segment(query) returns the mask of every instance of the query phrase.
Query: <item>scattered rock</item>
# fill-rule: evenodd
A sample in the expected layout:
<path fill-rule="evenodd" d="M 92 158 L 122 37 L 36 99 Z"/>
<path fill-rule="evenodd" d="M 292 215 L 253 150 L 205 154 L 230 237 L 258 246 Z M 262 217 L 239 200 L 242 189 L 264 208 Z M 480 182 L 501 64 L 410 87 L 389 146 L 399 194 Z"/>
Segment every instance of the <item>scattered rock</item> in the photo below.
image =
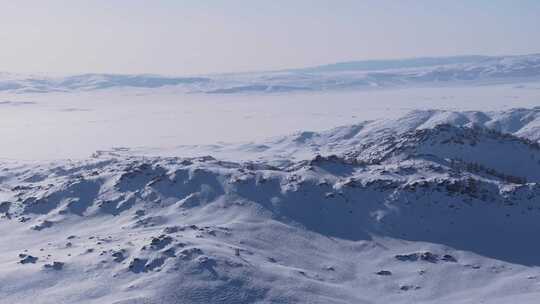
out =
<path fill-rule="evenodd" d="M 191 259 L 196 256 L 203 254 L 203 251 L 199 248 L 187 248 L 189 249 L 185 249 L 180 252 L 183 259 Z"/>
<path fill-rule="evenodd" d="M 150 245 L 152 249 L 156 250 L 161 249 L 168 245 L 173 241 L 172 237 L 165 235 L 161 235 L 158 237 L 153 237 Z"/>
<path fill-rule="evenodd" d="M 139 273 L 144 271 L 145 270 L 145 266 L 147 262 L 147 259 L 134 258 L 130 263 L 128 267 L 129 267 L 129 270 L 135 273 Z"/>
<path fill-rule="evenodd" d="M 449 262 L 457 262 L 457 259 L 451 255 L 447 254 L 445 254 L 441 259 L 441 260 Z"/>
<path fill-rule="evenodd" d="M 185 229 L 184 227 L 176 226 L 168 226 L 170 227 L 165 227 L 163 230 L 164 233 L 169 234 L 176 233 L 180 231 L 185 231 Z"/>
<path fill-rule="evenodd" d="M 64 266 L 64 263 L 62 262 L 55 261 L 51 264 L 45 264 L 43 267 L 47 269 L 60 270 L 62 270 Z"/>
<path fill-rule="evenodd" d="M 40 231 L 44 229 L 49 228 L 53 226 L 53 222 L 46 220 L 44 220 L 44 221 L 38 224 L 31 227 L 31 229 L 38 231 Z"/>
<path fill-rule="evenodd" d="M 456 258 L 448 254 L 443 255 L 442 257 L 436 254 L 429 252 L 423 252 L 419 253 L 403 254 L 395 255 L 396 259 L 400 261 L 408 261 L 412 262 L 419 261 L 424 261 L 432 263 L 437 263 L 438 261 L 451 262 L 457 262 Z"/>
<path fill-rule="evenodd" d="M 414 254 L 400 254 L 395 256 L 396 259 L 400 261 L 417 261 L 418 259 L 418 254 L 416 253 L 412 253 Z"/>
<path fill-rule="evenodd" d="M 420 289 L 420 286 L 412 285 L 401 285 L 400 288 L 400 290 L 405 291 L 413 290 L 417 290 Z"/>
<path fill-rule="evenodd" d="M 121 251 L 116 251 L 112 253 L 113 258 L 114 257 L 113 261 L 120 263 L 121 262 L 126 259 L 123 253 L 124 250 L 119 250 Z"/>
<path fill-rule="evenodd" d="M 19 222 L 23 223 L 28 221 L 32 218 L 28 217 L 22 216 L 19 218 Z"/>
<path fill-rule="evenodd" d="M 5 201 L 1 203 L 0 204 L 0 213 L 8 213 L 11 205 L 11 202 Z"/>
<path fill-rule="evenodd" d="M 386 276 L 392 275 L 392 272 L 387 270 L 381 270 L 376 273 L 377 275 Z"/>
<path fill-rule="evenodd" d="M 38 259 L 38 258 L 31 255 L 23 254 L 19 254 L 19 258 L 21 258 L 22 259 L 18 262 L 21 264 L 26 264 L 30 263 L 35 264 Z"/>
<path fill-rule="evenodd" d="M 420 254 L 420 259 L 424 261 L 425 261 L 432 263 L 436 263 L 437 262 L 439 258 L 438 255 L 429 252 L 425 252 Z"/>

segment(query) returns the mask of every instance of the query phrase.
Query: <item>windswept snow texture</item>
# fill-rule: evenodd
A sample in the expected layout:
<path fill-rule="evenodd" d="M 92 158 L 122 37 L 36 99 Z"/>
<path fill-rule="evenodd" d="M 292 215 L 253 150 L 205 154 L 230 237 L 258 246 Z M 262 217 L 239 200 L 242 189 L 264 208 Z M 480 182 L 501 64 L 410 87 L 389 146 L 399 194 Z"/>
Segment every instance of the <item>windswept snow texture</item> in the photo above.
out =
<path fill-rule="evenodd" d="M 416 111 L 398 119 L 378 120 L 321 132 L 304 132 L 254 145 L 236 146 L 236 160 L 217 157 L 133 157 L 128 151 L 102 152 L 87 160 L 47 162 L 4 161 L 0 163 L 0 232 L 0 303 L 114 303 L 119 304 L 230 303 L 536 303 L 540 297 L 540 244 L 535 240 L 540 232 L 540 151 L 537 108 L 495 112 Z M 257 155 L 274 149 L 292 157 Z M 247 155 L 255 155 L 252 161 L 241 160 Z"/>
<path fill-rule="evenodd" d="M 175 77 L 152 75 L 131 75 L 87 74 L 64 77 L 31 76 L 0 73 L 0 91 L 15 92 L 20 93 L 89 91 L 122 87 L 130 87 L 152 89 L 163 87 L 173 87 L 182 92 L 220 94 L 259 93 L 274 93 L 349 90 L 361 90 L 377 88 L 391 88 L 490 84 L 511 83 L 540 80 L 540 53 L 531 55 L 490 57 L 486 56 L 467 56 L 432 58 L 420 58 L 396 60 L 380 60 L 345 62 L 309 68 L 267 72 L 208 75 L 200 77 Z"/>

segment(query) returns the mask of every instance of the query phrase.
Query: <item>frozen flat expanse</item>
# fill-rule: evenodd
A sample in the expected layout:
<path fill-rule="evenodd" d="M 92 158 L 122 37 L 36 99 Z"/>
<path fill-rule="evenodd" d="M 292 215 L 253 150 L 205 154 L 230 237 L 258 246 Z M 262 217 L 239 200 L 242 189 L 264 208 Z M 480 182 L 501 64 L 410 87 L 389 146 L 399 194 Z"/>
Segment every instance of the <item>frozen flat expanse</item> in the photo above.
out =
<path fill-rule="evenodd" d="M 284 135 L 301 130 L 319 131 L 342 125 L 358 123 L 362 121 L 383 118 L 395 118 L 415 109 L 479 110 L 485 111 L 500 110 L 519 107 L 534 107 L 540 103 L 540 83 L 427 88 L 380 89 L 343 92 L 323 92 L 272 94 L 186 94 L 165 88 L 155 89 L 115 89 L 86 92 L 48 93 L 0 93 L 0 137 L 2 141 L 1 159 L 46 160 L 72 158 L 84 159 L 98 150 L 109 150 L 114 147 L 143 148 L 169 148 L 181 145 L 211 144 L 221 142 L 257 141 L 269 137 Z"/>

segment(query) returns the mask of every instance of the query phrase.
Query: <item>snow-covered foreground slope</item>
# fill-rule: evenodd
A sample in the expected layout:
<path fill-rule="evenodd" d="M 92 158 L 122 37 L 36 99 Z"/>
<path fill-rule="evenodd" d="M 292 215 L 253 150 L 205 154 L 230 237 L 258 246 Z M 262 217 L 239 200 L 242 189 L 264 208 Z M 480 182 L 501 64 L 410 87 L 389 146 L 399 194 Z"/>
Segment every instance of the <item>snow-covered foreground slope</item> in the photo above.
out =
<path fill-rule="evenodd" d="M 61 77 L 0 73 L 0 91 L 23 93 L 75 92 L 117 88 L 129 88 L 152 89 L 164 87 L 174 87 L 177 91 L 216 94 L 259 93 L 275 93 L 311 91 L 360 90 L 379 88 L 461 85 L 470 85 L 535 81 L 540 80 L 540 53 L 516 56 L 468 56 L 433 58 L 419 58 L 396 60 L 376 60 L 340 63 L 315 67 L 277 71 L 212 75 L 193 77 L 182 77 L 154 75 L 85 74 Z"/>
<path fill-rule="evenodd" d="M 7 162 L 0 163 L 0 244 L 0 303 L 423 303 L 536 303 L 540 295 L 540 245 L 535 241 L 540 229 L 540 150 L 534 125 L 538 109 L 492 113 L 427 111 L 414 112 L 398 120 L 376 121 L 320 133 L 302 133 L 268 142 L 261 149 L 295 150 L 290 157 L 252 154 L 253 145 L 244 146 L 245 154 L 236 154 L 237 161 L 225 161 L 210 157 L 183 158 L 131 156 L 124 151 L 96 154 L 95 159 L 49 163 Z M 238 161 L 251 154 L 253 161 Z"/>

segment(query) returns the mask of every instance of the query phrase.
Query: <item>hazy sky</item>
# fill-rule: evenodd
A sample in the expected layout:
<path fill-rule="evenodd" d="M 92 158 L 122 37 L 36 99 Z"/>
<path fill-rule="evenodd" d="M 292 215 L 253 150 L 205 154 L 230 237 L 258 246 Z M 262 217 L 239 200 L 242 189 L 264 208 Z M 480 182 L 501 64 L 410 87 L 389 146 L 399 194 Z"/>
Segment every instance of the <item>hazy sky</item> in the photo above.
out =
<path fill-rule="evenodd" d="M 0 70 L 14 72 L 67 73 L 92 72 L 188 74 L 274 69 L 305 66 L 352 60 L 466 54 L 512 54 L 540 52 L 540 0 L 397 0 L 393 1 L 377 0 L 206 0 L 34 0 L 0 0 Z"/>

